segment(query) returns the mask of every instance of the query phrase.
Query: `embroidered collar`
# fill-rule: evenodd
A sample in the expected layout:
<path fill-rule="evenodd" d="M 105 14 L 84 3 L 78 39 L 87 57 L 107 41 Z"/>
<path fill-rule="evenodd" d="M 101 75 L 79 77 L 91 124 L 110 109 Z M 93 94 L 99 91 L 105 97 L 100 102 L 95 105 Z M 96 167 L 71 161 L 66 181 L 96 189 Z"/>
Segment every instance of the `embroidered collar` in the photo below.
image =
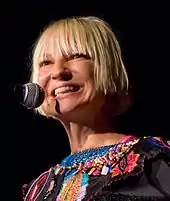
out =
<path fill-rule="evenodd" d="M 87 150 L 71 155 L 67 157 L 59 164 L 55 167 L 55 171 L 54 171 L 56 175 L 60 174 L 61 175 L 63 174 L 67 176 L 69 174 L 73 175 L 79 171 L 86 172 L 90 175 L 105 175 L 110 171 L 112 170 L 115 165 L 120 159 L 122 157 L 129 151 L 131 147 L 139 141 L 139 138 L 133 137 L 131 136 L 127 141 L 118 143 L 113 145 L 110 145 L 92 149 Z"/>

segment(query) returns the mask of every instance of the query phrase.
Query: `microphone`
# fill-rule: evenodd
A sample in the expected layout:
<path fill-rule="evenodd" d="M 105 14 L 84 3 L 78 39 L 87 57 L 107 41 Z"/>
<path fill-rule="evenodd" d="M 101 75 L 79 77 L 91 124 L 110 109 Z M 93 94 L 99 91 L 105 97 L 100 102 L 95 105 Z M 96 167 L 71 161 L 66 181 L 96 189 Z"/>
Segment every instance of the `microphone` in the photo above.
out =
<path fill-rule="evenodd" d="M 21 105 L 22 105 L 28 109 L 33 109 L 39 107 L 43 102 L 45 97 L 45 93 L 43 89 L 37 84 L 33 83 L 27 83 L 22 85 L 20 84 L 14 85 L 13 95 L 14 95 L 18 103 L 18 101 L 19 101 Z"/>

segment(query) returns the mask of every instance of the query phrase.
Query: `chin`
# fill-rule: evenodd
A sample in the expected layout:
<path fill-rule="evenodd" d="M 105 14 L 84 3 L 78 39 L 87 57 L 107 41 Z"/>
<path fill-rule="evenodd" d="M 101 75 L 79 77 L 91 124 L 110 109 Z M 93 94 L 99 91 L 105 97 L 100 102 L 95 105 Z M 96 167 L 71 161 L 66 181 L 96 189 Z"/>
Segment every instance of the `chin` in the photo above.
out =
<path fill-rule="evenodd" d="M 81 117 L 79 117 L 80 115 L 78 111 L 79 111 L 78 108 L 78 106 L 76 105 L 71 104 L 69 105 L 63 105 L 65 106 L 61 105 L 59 108 L 59 112 L 63 119 L 65 119 L 67 121 L 73 122 L 77 122 L 77 120 Z"/>
<path fill-rule="evenodd" d="M 72 105 L 63 105 L 59 106 L 59 112 L 63 115 L 69 114 L 73 112 L 74 112 L 76 107 L 75 107 Z"/>

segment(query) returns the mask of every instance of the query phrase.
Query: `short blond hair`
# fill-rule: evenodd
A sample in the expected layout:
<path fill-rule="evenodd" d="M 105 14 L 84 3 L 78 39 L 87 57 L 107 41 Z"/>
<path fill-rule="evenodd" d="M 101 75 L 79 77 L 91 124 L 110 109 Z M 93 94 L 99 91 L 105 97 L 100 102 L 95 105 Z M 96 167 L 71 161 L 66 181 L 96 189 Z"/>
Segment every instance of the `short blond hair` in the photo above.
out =
<path fill-rule="evenodd" d="M 102 19 L 93 16 L 87 17 L 78 17 L 77 16 L 63 19 L 50 23 L 43 31 L 40 35 L 35 45 L 33 52 L 33 61 L 32 74 L 31 78 L 33 82 L 37 83 L 38 79 L 38 75 L 39 67 L 40 62 L 45 59 L 47 52 L 55 56 L 55 50 L 57 46 L 63 56 L 66 56 L 74 54 L 83 54 L 89 56 L 93 63 L 94 80 L 95 86 L 97 91 L 103 92 L 104 94 L 113 93 L 121 94 L 128 91 L 129 83 L 128 76 L 123 62 L 122 57 L 120 46 L 116 37 L 109 24 Z"/>

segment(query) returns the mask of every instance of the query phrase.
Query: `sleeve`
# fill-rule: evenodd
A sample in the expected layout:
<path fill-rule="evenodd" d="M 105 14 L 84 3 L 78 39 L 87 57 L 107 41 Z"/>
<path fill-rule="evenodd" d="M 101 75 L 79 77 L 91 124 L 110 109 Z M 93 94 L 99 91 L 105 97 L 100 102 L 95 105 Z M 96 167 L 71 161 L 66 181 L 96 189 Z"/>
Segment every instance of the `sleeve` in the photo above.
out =
<path fill-rule="evenodd" d="M 46 191 L 53 176 L 53 168 L 50 168 L 48 171 L 44 172 L 38 177 L 34 180 L 33 180 L 28 184 L 23 185 L 22 188 L 22 196 L 24 200 L 34 200 L 36 198 L 37 201 L 43 199 L 37 199 L 42 197 L 40 196 L 43 196 L 43 193 L 42 192 Z M 39 196 L 38 197 L 38 198 L 35 197 Z"/>
<path fill-rule="evenodd" d="M 170 200 L 170 142 L 165 140 L 166 139 L 155 137 L 154 137 L 151 139 L 153 144 L 160 147 L 160 153 L 159 157 L 152 161 L 152 170 L 150 174 L 150 179 L 153 185 L 164 195 L 169 199 L 166 200 Z"/>

